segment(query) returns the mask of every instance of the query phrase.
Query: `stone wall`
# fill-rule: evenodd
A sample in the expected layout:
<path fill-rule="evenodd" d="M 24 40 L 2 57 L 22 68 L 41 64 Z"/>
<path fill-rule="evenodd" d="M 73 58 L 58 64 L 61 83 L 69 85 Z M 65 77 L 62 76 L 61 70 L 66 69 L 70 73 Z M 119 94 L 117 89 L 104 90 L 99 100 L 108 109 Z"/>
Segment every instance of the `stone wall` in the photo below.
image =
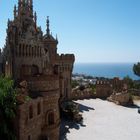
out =
<path fill-rule="evenodd" d="M 136 89 L 130 89 L 129 88 L 128 93 L 130 93 L 135 96 L 140 96 L 140 90 Z"/>
<path fill-rule="evenodd" d="M 49 96 L 41 97 L 40 97 L 36 99 L 32 99 L 23 104 L 19 106 L 18 111 L 18 127 L 16 128 L 19 128 L 18 133 L 18 139 L 21 140 L 29 140 L 30 137 L 30 140 L 40 140 L 43 138 L 41 137 L 49 138 L 49 140 L 58 140 L 59 138 L 60 117 L 59 114 L 59 107 L 58 105 L 59 95 L 57 92 L 54 94 L 46 94 Z M 53 114 L 52 118 L 53 116 L 52 124 L 49 124 L 48 117 L 49 113 L 51 113 Z"/>
<path fill-rule="evenodd" d="M 77 89 L 73 89 L 71 95 L 70 93 L 70 98 L 68 99 L 76 100 L 80 99 L 93 98 L 93 94 L 94 94 L 91 88 L 88 88 L 83 90 Z"/>
<path fill-rule="evenodd" d="M 29 89 L 29 90 L 33 91 L 37 91 L 41 92 L 46 91 L 52 91 L 58 89 L 59 89 L 59 77 L 57 76 L 52 75 L 54 76 L 47 76 L 43 75 L 45 76 L 33 77 L 28 77 Z"/>
<path fill-rule="evenodd" d="M 115 103 L 119 105 L 129 105 L 133 104 L 132 98 L 131 98 L 130 94 L 126 92 L 126 93 L 121 92 L 121 93 L 112 94 L 108 99 L 110 101 Z"/>
<path fill-rule="evenodd" d="M 18 132 L 19 138 L 17 139 L 22 140 L 28 140 L 30 136 L 30 139 L 34 140 L 38 140 L 41 134 L 41 132 L 43 121 L 44 112 L 43 111 L 43 99 L 41 98 L 37 98 L 39 99 L 35 99 L 28 102 L 19 106 L 18 110 L 19 124 L 18 122 L 19 127 L 18 125 L 19 131 L 18 129 L 19 134 Z M 39 102 L 40 104 L 40 114 L 36 113 L 38 112 L 37 110 L 37 106 Z M 32 115 L 30 114 L 31 112 L 32 114 Z"/>
<path fill-rule="evenodd" d="M 105 81 L 97 81 L 96 86 L 96 94 L 95 92 L 94 97 L 99 98 L 106 98 L 110 96 L 113 92 L 113 88 L 112 87 L 108 81 L 107 82 Z"/>
<path fill-rule="evenodd" d="M 65 100 L 69 100 L 71 97 L 70 98 L 72 90 L 71 85 L 71 81 L 73 66 L 73 64 L 75 60 L 75 58 L 73 54 L 60 54 L 62 55 L 58 55 L 56 56 L 56 60 L 55 64 L 59 66 L 58 68 L 58 72 L 60 77 L 60 91 L 61 99 L 60 99 L 61 101 Z"/>

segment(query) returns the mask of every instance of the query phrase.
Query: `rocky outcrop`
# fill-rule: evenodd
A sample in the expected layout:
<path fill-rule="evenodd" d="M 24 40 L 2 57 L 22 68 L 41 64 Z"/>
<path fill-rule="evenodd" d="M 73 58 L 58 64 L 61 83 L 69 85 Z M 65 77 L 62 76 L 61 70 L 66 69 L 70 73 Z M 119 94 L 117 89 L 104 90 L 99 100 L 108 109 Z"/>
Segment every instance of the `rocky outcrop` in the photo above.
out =
<path fill-rule="evenodd" d="M 123 92 L 119 93 L 115 93 L 111 95 L 111 96 L 107 98 L 109 102 L 110 101 L 113 102 L 119 105 L 132 105 L 133 103 L 132 98 L 130 94 L 126 92 Z"/>

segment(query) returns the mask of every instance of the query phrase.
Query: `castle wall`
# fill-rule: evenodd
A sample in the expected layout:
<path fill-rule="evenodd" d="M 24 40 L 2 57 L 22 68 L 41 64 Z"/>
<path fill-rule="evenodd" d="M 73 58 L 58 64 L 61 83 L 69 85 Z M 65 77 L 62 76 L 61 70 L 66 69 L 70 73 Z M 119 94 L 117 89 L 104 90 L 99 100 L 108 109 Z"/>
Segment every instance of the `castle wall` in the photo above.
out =
<path fill-rule="evenodd" d="M 37 98 L 39 99 L 35 99 L 28 102 L 24 104 L 20 105 L 18 110 L 19 116 L 18 115 L 19 119 L 18 127 L 19 129 L 19 138 L 17 139 L 22 140 L 29 140 L 30 137 L 30 140 L 38 140 L 41 135 L 41 131 L 43 122 L 43 114 L 44 116 L 43 107 L 44 109 L 43 103 L 43 99 L 41 98 Z M 38 112 L 37 109 L 37 104 L 40 103 L 40 108 L 41 106 L 40 113 L 41 114 L 36 113 Z M 32 118 L 30 115 L 30 107 L 32 107 Z"/>
<path fill-rule="evenodd" d="M 96 94 L 94 94 L 94 97 L 101 98 L 106 98 L 110 96 L 113 92 L 113 88 L 111 86 L 109 82 L 99 81 L 97 81 L 96 86 Z"/>
<path fill-rule="evenodd" d="M 33 77 L 29 77 L 27 78 L 29 82 L 29 89 L 32 91 L 39 91 L 41 92 L 46 91 L 44 92 L 49 91 L 59 90 L 59 77 L 57 76 L 51 75 L 53 76 L 47 76 L 43 75 L 45 76 Z"/>
<path fill-rule="evenodd" d="M 75 58 L 73 54 L 60 54 L 62 55 L 57 55 L 56 58 L 56 65 L 59 65 L 58 70 L 59 75 L 60 73 L 61 79 L 61 83 L 60 92 L 62 100 L 67 100 L 71 98 L 70 95 L 72 91 L 71 85 L 71 81 L 73 66 L 73 64 L 75 60 Z"/>
<path fill-rule="evenodd" d="M 73 89 L 71 94 L 70 95 L 69 99 L 74 100 L 82 99 L 86 99 L 93 98 L 93 94 L 94 94 L 91 88 L 88 88 L 83 90 L 77 89 Z"/>
<path fill-rule="evenodd" d="M 18 111 L 18 115 L 19 121 L 18 125 L 19 131 L 19 140 L 29 140 L 29 136 L 30 138 L 30 140 L 38 140 L 43 138 L 41 137 L 49 138 L 49 140 L 58 140 L 59 138 L 60 117 L 59 114 L 59 107 L 58 105 L 59 95 L 58 91 L 55 91 L 55 93 L 51 93 L 51 92 L 44 93 L 45 96 L 37 98 L 38 99 L 32 99 L 23 104 L 19 106 Z M 49 124 L 48 119 L 48 117 L 49 113 L 53 113 L 54 117 L 54 121 L 53 124 Z M 39 111 L 38 109 L 38 104 L 40 107 Z M 30 112 L 31 110 L 32 112 L 32 113 Z"/>

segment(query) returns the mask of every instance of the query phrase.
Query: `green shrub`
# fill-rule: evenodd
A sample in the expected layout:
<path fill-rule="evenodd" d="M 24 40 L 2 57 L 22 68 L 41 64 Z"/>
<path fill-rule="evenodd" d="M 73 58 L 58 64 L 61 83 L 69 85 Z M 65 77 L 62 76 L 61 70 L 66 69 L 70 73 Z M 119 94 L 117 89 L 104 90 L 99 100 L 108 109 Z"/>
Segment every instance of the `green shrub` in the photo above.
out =
<path fill-rule="evenodd" d="M 15 140 L 16 138 L 13 131 L 13 126 L 12 121 L 15 117 L 16 113 L 16 90 L 14 88 L 14 84 L 13 80 L 10 79 L 10 78 L 2 76 L 0 76 L 0 119 L 1 117 L 0 122 L 1 120 L 0 125 L 0 138 L 3 138 L 5 140 Z"/>

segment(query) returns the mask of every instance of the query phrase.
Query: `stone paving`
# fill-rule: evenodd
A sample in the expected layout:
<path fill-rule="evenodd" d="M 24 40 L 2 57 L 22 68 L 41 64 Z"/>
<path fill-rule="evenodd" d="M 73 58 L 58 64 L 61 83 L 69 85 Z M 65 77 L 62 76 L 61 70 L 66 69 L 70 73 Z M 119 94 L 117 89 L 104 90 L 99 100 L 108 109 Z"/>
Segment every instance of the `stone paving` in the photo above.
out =
<path fill-rule="evenodd" d="M 80 108 L 83 113 L 83 124 L 78 125 L 76 124 L 70 125 L 71 127 L 68 125 L 64 126 L 67 128 L 67 132 L 64 139 L 62 140 L 139 140 L 140 138 L 140 114 L 138 114 L 138 107 L 140 105 L 140 101 L 136 102 L 138 106 L 128 107 L 125 107 L 114 104 L 114 103 L 99 99 L 92 99 L 88 100 L 80 100 L 76 102 L 80 104 Z"/>

